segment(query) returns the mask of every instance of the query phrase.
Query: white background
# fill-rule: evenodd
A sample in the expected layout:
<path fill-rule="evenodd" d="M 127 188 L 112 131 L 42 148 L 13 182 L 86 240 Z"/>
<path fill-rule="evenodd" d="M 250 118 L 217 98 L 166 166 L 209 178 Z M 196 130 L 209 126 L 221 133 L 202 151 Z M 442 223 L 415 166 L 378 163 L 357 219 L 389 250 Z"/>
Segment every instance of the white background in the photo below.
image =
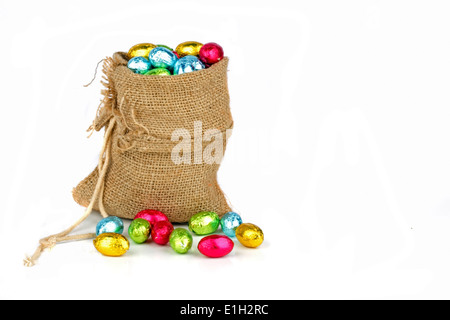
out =
<path fill-rule="evenodd" d="M 0 298 L 81 299 L 101 298 L 140 299 L 412 299 L 450 298 L 450 107 L 450 5 L 448 1 L 178 1 L 116 1 L 2 1 L 0 5 L 1 61 L 1 135 Z M 178 255 L 169 248 L 150 244 L 134 246 L 121 258 L 106 258 L 96 251 L 90 240 L 60 244 L 43 254 L 35 267 L 26 268 L 21 264 L 25 254 L 33 254 L 40 238 L 61 231 L 73 223 L 85 211 L 72 200 L 71 189 L 95 167 L 103 136 L 101 132 L 86 140 L 86 130 L 94 117 L 100 98 L 100 76 L 87 88 L 82 87 L 92 79 L 97 61 L 117 51 L 127 51 L 132 45 L 142 42 L 162 43 L 173 47 L 186 40 L 221 43 L 229 60 L 229 87 L 235 128 L 219 173 L 219 182 L 234 208 L 246 221 L 257 224 L 265 231 L 265 242 L 257 250 L 247 249 L 238 244 L 230 255 L 221 259 L 207 259 L 194 248 L 188 255 Z M 76 232 L 93 232 L 100 215 L 95 212 Z"/>

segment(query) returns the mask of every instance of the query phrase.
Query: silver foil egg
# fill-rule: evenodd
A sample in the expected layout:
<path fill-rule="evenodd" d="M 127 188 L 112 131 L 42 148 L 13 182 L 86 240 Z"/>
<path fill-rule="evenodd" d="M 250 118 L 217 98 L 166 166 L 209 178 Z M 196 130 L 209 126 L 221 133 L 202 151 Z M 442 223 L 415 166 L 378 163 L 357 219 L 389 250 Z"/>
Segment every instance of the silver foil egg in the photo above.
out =
<path fill-rule="evenodd" d="M 173 73 L 175 75 L 187 73 L 203 69 L 205 68 L 205 66 L 196 56 L 188 55 L 181 58 L 175 63 Z"/>
<path fill-rule="evenodd" d="M 153 68 L 163 68 L 171 70 L 178 59 L 175 53 L 164 47 L 156 47 L 150 51 L 148 58 Z"/>
<path fill-rule="evenodd" d="M 114 216 L 109 216 L 99 221 L 96 227 L 96 234 L 97 236 L 103 233 L 117 233 L 122 234 L 124 229 L 124 225 L 122 220 L 118 217 Z"/>
<path fill-rule="evenodd" d="M 129 61 L 127 65 L 129 69 L 136 73 L 143 74 L 150 70 L 151 69 L 151 65 L 149 61 L 149 60 L 144 57 L 139 56 L 131 59 Z"/>

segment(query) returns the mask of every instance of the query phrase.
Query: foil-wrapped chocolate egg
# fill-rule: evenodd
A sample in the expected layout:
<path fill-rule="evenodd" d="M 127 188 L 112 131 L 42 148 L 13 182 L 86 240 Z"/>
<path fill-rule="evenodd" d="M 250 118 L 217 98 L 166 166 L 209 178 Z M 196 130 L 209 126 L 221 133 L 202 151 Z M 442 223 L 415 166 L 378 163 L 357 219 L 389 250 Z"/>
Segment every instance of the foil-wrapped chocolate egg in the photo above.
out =
<path fill-rule="evenodd" d="M 165 45 L 159 44 L 158 43 L 157 47 L 163 47 L 167 49 L 168 49 L 173 52 L 174 50 L 170 47 Z"/>
<path fill-rule="evenodd" d="M 229 212 L 222 216 L 222 217 L 220 221 L 222 231 L 228 236 L 231 237 L 235 237 L 235 231 L 237 227 L 241 224 L 242 224 L 242 219 L 239 214 L 238 214 L 234 212 Z"/>
<path fill-rule="evenodd" d="M 175 228 L 169 237 L 169 241 L 170 245 L 174 251 L 178 253 L 183 254 L 187 253 L 191 248 L 193 243 L 193 238 L 190 232 L 187 230 L 183 228 Z"/>
<path fill-rule="evenodd" d="M 264 240 L 264 235 L 262 230 L 257 226 L 253 224 L 249 223 L 242 223 L 236 230 L 236 237 L 241 244 L 247 247 L 254 248 L 255 248 L 261 245 Z"/>
<path fill-rule="evenodd" d="M 148 209 L 138 212 L 134 218 L 135 219 L 139 218 L 147 220 L 150 224 L 152 228 L 156 222 L 161 221 L 169 221 L 168 217 L 163 213 L 161 211 L 155 210 Z"/>
<path fill-rule="evenodd" d="M 150 70 L 143 74 L 146 75 L 158 75 L 160 76 L 171 75 L 170 71 L 168 69 L 162 68 L 155 68 Z"/>
<path fill-rule="evenodd" d="M 164 47 L 157 47 L 150 51 L 148 58 L 153 68 L 163 68 L 171 70 L 178 59 L 176 55 L 170 50 Z"/>
<path fill-rule="evenodd" d="M 133 71 L 134 73 L 143 74 L 150 70 L 151 69 L 151 65 L 148 59 L 144 57 L 135 57 L 129 60 L 127 65 L 129 69 Z"/>
<path fill-rule="evenodd" d="M 130 48 L 127 54 L 128 59 L 131 59 L 138 56 L 147 58 L 151 50 L 157 47 L 156 45 L 149 43 L 139 43 L 141 44 L 137 44 Z"/>
<path fill-rule="evenodd" d="M 204 65 L 196 56 L 188 55 L 179 59 L 175 64 L 173 70 L 173 74 L 175 75 L 187 73 L 203 69 L 206 67 Z"/>
<path fill-rule="evenodd" d="M 199 241 L 198 246 L 198 250 L 204 255 L 208 257 L 215 258 L 222 257 L 228 254 L 232 251 L 234 246 L 234 242 L 228 237 L 223 235 L 211 235 L 203 238 Z"/>
<path fill-rule="evenodd" d="M 195 41 L 187 41 L 182 43 L 181 43 L 177 46 L 175 50 L 180 58 L 185 57 L 183 56 L 190 55 L 197 56 L 203 44 Z"/>
<path fill-rule="evenodd" d="M 124 227 L 123 221 L 118 217 L 114 216 L 109 216 L 99 221 L 96 227 L 96 235 L 98 236 L 99 234 L 106 233 L 117 233 L 122 234 Z"/>
<path fill-rule="evenodd" d="M 189 228 L 194 234 L 199 235 L 204 235 L 212 233 L 217 230 L 220 223 L 220 219 L 216 212 L 199 212 L 191 217 L 188 224 Z"/>
<path fill-rule="evenodd" d="M 96 237 L 93 241 L 95 247 L 98 251 L 104 255 L 109 256 L 121 256 L 129 250 L 129 241 L 122 235 L 118 233 L 102 233 Z"/>
<path fill-rule="evenodd" d="M 135 243 L 139 244 L 143 243 L 147 241 L 150 235 L 150 223 L 146 220 L 141 218 L 137 218 L 132 221 L 128 229 L 128 233 L 130 237 Z"/>
<path fill-rule="evenodd" d="M 168 221 L 159 221 L 154 224 L 151 230 L 151 236 L 153 241 L 158 244 L 163 245 L 168 244 L 169 240 L 171 234 L 174 229 L 173 225 Z"/>
<path fill-rule="evenodd" d="M 216 43 L 211 42 L 204 45 L 202 47 L 199 52 L 199 59 L 205 64 L 210 66 L 211 65 L 218 62 L 219 61 L 224 58 L 224 52 L 222 47 Z"/>

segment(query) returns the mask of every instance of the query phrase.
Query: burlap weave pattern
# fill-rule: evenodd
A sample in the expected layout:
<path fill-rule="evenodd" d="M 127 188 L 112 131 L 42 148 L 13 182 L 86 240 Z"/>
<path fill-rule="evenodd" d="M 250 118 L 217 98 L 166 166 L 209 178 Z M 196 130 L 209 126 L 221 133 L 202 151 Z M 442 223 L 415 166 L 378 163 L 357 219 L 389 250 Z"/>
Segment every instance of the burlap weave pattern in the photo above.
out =
<path fill-rule="evenodd" d="M 108 214 L 126 218 L 132 218 L 142 209 L 155 209 L 164 212 L 172 222 L 187 222 L 192 215 L 200 211 L 213 211 L 221 215 L 231 210 L 217 182 L 217 172 L 220 164 L 194 163 L 194 122 L 202 121 L 202 134 L 209 129 L 216 129 L 223 133 L 224 151 L 226 144 L 225 131 L 233 127 L 233 122 L 229 106 L 229 96 L 227 82 L 227 71 L 228 59 L 226 58 L 207 69 L 177 76 L 145 76 L 133 73 L 127 67 L 126 53 L 118 52 L 104 62 L 103 68 L 105 89 L 103 93 L 105 98 L 92 127 L 98 131 L 108 125 L 111 119 L 115 119 L 111 140 L 110 164 L 106 173 L 103 194 L 103 204 Z M 171 151 L 178 142 L 171 141 L 172 133 L 179 128 L 188 129 L 192 138 L 192 151 L 191 164 L 175 164 L 171 158 Z M 73 190 L 73 196 L 76 202 L 84 206 L 89 205 L 98 177 L 99 171 L 97 168 Z M 203 149 L 208 142 L 202 141 Z M 98 210 L 98 201 L 93 208 Z"/>

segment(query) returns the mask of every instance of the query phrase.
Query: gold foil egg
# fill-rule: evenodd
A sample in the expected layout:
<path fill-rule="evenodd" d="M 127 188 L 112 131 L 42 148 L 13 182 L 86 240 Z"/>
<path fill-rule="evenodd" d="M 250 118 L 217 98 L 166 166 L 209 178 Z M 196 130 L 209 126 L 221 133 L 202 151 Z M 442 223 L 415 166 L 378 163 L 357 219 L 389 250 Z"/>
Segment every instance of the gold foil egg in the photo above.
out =
<path fill-rule="evenodd" d="M 139 43 L 141 44 L 137 44 L 130 48 L 127 54 L 128 59 L 132 59 L 131 58 L 140 56 L 143 57 L 148 58 L 148 56 L 151 50 L 157 47 L 156 45 L 149 43 Z"/>
<path fill-rule="evenodd" d="M 249 223 L 243 223 L 237 227 L 236 232 L 236 237 L 241 244 L 247 247 L 254 248 L 255 248 L 261 245 L 264 240 L 264 235 L 262 230 L 257 226 L 253 224 Z"/>
<path fill-rule="evenodd" d="M 95 247 L 98 251 L 104 255 L 109 256 L 114 256 L 112 257 L 120 256 L 127 252 L 129 248 L 129 242 L 122 234 L 114 233 L 102 233 L 96 237 L 93 241 Z"/>
<path fill-rule="evenodd" d="M 188 41 L 181 43 L 177 46 L 175 50 L 179 57 L 180 58 L 185 57 L 183 56 L 189 55 L 198 56 L 200 50 L 203 45 L 204 44 L 194 41 Z"/>

